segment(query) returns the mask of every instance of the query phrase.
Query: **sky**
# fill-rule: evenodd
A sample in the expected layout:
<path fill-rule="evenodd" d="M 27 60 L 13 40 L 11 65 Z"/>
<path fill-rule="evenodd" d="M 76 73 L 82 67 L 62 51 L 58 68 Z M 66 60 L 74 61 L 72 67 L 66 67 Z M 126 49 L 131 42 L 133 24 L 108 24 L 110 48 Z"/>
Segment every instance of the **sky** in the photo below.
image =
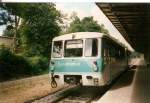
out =
<path fill-rule="evenodd" d="M 2 25 L 4 26 L 0 26 L 0 37 L 2 35 L 3 31 L 6 27 L 7 26 Z"/>
<path fill-rule="evenodd" d="M 71 12 L 76 12 L 79 18 L 82 19 L 85 17 L 89 16 L 93 16 L 94 17 L 94 21 L 95 19 L 98 23 L 99 24 L 104 24 L 105 28 L 109 31 L 110 35 L 117 39 L 124 44 L 131 50 L 133 51 L 132 47 L 127 42 L 120 33 L 110 21 L 104 14 L 97 6 L 93 1 L 93 3 L 91 2 L 82 2 L 76 3 L 78 2 L 72 2 L 74 3 L 68 2 L 70 3 L 54 3 L 56 4 L 56 8 L 62 12 L 63 13 L 68 15 L 69 16 L 73 13 Z"/>

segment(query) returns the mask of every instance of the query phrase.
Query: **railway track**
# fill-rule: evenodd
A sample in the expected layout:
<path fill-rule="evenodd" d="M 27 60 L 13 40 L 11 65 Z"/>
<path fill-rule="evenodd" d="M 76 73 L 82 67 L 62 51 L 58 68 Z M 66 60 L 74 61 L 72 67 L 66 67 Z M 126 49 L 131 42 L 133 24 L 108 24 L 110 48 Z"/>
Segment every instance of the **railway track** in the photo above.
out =
<path fill-rule="evenodd" d="M 77 85 L 73 86 L 75 85 L 71 86 L 67 88 L 64 89 L 52 94 L 46 96 L 41 98 L 38 98 L 38 99 L 27 102 L 28 103 L 57 103 L 55 102 L 61 99 L 64 98 L 69 95 L 72 91 L 74 91 L 80 87 L 81 86 L 75 86 Z"/>
<path fill-rule="evenodd" d="M 106 90 L 104 92 L 104 88 L 102 87 L 86 87 L 76 86 L 72 86 L 63 90 L 47 96 L 40 99 L 38 99 L 27 103 L 90 103 L 91 101 L 101 97 L 104 93 Z"/>
<path fill-rule="evenodd" d="M 109 90 L 113 85 L 120 77 L 121 76 L 126 72 L 128 71 L 126 70 L 123 72 L 114 79 L 109 85 L 102 87 L 81 87 L 77 89 L 75 90 L 77 91 L 72 91 L 69 95 L 62 99 L 61 99 L 55 103 L 90 103 L 97 100 L 101 98 L 103 94 Z"/>
<path fill-rule="evenodd" d="M 113 84 L 119 79 L 121 75 L 125 73 L 127 71 L 125 71 L 122 73 L 115 79 L 113 81 L 110 85 L 103 87 L 94 87 L 90 86 L 92 87 L 79 86 L 78 84 L 78 86 L 74 85 L 76 86 L 71 86 L 67 88 L 57 92 L 53 94 L 51 94 L 42 98 L 38 99 L 28 102 L 29 103 L 92 103 L 90 102 L 95 101 L 102 97 L 103 94 L 108 90 L 109 90 L 110 86 L 111 88 Z"/>
<path fill-rule="evenodd" d="M 94 100 L 99 98 L 103 95 L 105 91 L 104 92 L 104 87 L 82 87 L 78 88 L 78 90 L 70 92 L 72 93 L 70 94 L 64 98 L 57 102 L 55 103 L 89 103 Z"/>

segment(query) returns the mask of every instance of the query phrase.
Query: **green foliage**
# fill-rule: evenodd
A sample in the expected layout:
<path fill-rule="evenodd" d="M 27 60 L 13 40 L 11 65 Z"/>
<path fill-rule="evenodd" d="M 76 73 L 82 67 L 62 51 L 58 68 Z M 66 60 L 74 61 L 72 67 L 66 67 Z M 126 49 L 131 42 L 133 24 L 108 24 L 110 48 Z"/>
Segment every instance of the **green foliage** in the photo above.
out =
<path fill-rule="evenodd" d="M 107 34 L 109 34 L 109 31 L 106 29 L 105 28 L 103 24 L 99 25 L 101 26 L 101 32 Z"/>
<path fill-rule="evenodd" d="M 22 77 L 22 76 L 35 75 L 48 71 L 48 66 L 49 62 L 48 60 L 50 52 L 50 43 L 53 37 L 58 35 L 60 31 L 59 23 L 63 21 L 61 21 L 61 16 L 60 12 L 56 10 L 55 5 L 52 3 L 12 3 L 3 3 L 1 4 L 0 5 L 0 9 L 1 9 L 6 12 L 0 13 L 0 17 L 4 17 L 0 21 L 4 21 L 0 24 L 2 25 L 6 24 L 6 30 L 4 31 L 4 35 L 6 36 L 17 37 L 18 43 L 17 47 L 18 46 L 21 50 L 20 55 L 15 54 L 11 53 L 8 49 L 2 47 L 0 50 L 0 78 L 6 79 Z"/>
<path fill-rule="evenodd" d="M 97 23 L 98 22 L 94 20 L 93 17 L 85 17 L 81 20 L 76 16 L 74 16 L 73 20 L 70 24 L 70 26 L 67 31 L 68 33 L 75 32 L 102 32 L 108 34 L 108 29 L 107 31 L 104 27 L 104 25 L 100 25 Z"/>
<path fill-rule="evenodd" d="M 4 31 L 4 35 L 7 36 L 13 37 L 17 37 L 18 43 L 17 47 L 18 46 L 21 50 L 20 55 L 14 54 L 7 49 L 3 47 L 0 50 L 0 78 L 2 79 L 19 78 L 23 76 L 34 75 L 40 74 L 45 72 L 49 70 L 48 69 L 49 60 L 48 60 L 50 52 L 50 47 L 51 41 L 53 37 L 58 35 L 60 31 L 59 23 L 63 21 L 61 21 L 61 16 L 60 12 L 56 10 L 55 5 L 52 3 L 12 3 L 1 3 L 0 5 L 0 9 L 4 10 L 6 12 L 0 13 L 0 21 L 2 21 L 1 25 L 6 25 L 6 30 Z M 1 17 L 3 17 L 3 20 L 1 20 Z"/>
<path fill-rule="evenodd" d="M 4 32 L 5 36 L 12 36 L 19 38 L 16 40 L 20 40 L 18 42 L 20 47 L 22 48 L 25 55 L 30 56 L 40 55 L 49 57 L 50 49 L 50 42 L 53 37 L 58 35 L 61 29 L 60 28 L 57 24 L 61 22 L 61 16 L 60 12 L 56 10 L 55 5 L 52 3 L 12 3 L 14 4 L 8 3 L 2 3 L 1 5 L 0 3 L 0 8 L 7 11 L 8 14 L 11 15 L 12 19 L 13 22 L 10 25 L 14 28 L 10 29 L 6 29 Z M 21 20 L 21 25 L 19 25 L 19 21 Z"/>
<path fill-rule="evenodd" d="M 0 81 L 7 80 L 15 78 L 18 78 L 26 76 L 37 75 L 42 73 L 48 70 L 48 59 L 43 57 L 24 57 L 20 55 L 15 55 L 10 52 L 9 49 L 2 47 L 0 49 Z"/>
<path fill-rule="evenodd" d="M 13 37 L 15 32 L 13 26 L 11 25 L 7 25 L 6 29 L 3 31 L 3 36 Z"/>
<path fill-rule="evenodd" d="M 49 60 L 45 57 L 39 56 L 36 56 L 28 58 L 28 61 L 33 69 L 32 70 L 33 75 L 34 74 L 38 74 L 43 72 L 48 71 Z"/>
<path fill-rule="evenodd" d="M 6 10 L 8 10 L 6 11 L 12 15 L 22 16 L 23 14 L 22 10 L 23 11 L 25 11 L 25 4 L 21 3 L 12 3 L 14 4 L 10 3 L 1 3 L 0 6 L 1 9 Z M 15 18 L 11 18 L 12 20 Z"/>
<path fill-rule="evenodd" d="M 84 31 L 84 27 L 83 27 L 79 18 L 77 17 L 73 18 L 75 19 L 70 23 L 70 26 L 67 31 L 70 32 L 68 33 L 75 32 Z"/>
<path fill-rule="evenodd" d="M 29 75 L 30 73 L 30 65 L 28 63 L 23 57 L 14 55 L 8 50 L 10 49 L 5 48 L 1 48 L 0 51 L 0 78 L 4 80 L 7 79 L 14 77 L 19 77 L 21 75 Z"/>
<path fill-rule="evenodd" d="M 58 20 L 59 20 L 61 15 L 60 14 L 56 9 L 54 5 L 52 4 L 28 4 L 28 6 L 26 6 L 26 12 L 24 12 L 24 21 L 23 21 L 21 26 L 19 30 L 20 34 L 21 41 L 22 45 L 22 49 L 24 49 L 24 53 L 28 56 L 40 55 L 49 57 L 50 51 L 50 42 L 54 36 L 58 35 L 60 30 L 60 28 L 58 25 Z"/>
<path fill-rule="evenodd" d="M 0 9 L 4 12 L 0 13 L 1 14 L 5 14 L 3 18 L 1 18 L 1 21 L 6 21 L 1 25 L 6 25 L 6 30 L 4 30 L 3 34 L 6 36 L 12 36 L 10 37 L 14 36 L 15 32 L 17 31 L 18 25 L 20 18 L 19 20 L 18 12 L 22 13 L 20 12 L 23 12 L 19 9 L 21 9 L 21 5 L 20 7 L 19 4 L 4 3 L 1 3 L 0 5 Z"/>

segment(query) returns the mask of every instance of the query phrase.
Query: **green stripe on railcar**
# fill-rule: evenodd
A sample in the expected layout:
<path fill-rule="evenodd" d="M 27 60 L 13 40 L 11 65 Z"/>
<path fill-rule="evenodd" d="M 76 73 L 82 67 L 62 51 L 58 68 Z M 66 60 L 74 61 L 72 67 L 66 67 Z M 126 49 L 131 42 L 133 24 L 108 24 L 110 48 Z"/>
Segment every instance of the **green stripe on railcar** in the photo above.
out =
<path fill-rule="evenodd" d="M 94 72 L 98 72 L 102 71 L 103 68 L 102 59 L 92 60 L 94 59 L 55 59 L 51 61 L 55 62 L 54 63 L 54 72 L 92 72 L 96 71 Z M 96 66 L 97 70 L 95 70 L 94 65 Z"/>

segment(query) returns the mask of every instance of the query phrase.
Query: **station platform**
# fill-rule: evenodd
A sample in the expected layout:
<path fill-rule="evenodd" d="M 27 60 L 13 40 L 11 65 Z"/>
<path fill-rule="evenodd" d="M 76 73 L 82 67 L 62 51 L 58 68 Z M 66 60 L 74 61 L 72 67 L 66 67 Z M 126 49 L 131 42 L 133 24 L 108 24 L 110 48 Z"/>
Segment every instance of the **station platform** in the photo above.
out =
<path fill-rule="evenodd" d="M 150 103 L 150 67 L 143 67 L 145 66 L 134 69 L 128 71 L 120 77 L 116 83 L 97 101 L 92 103 Z"/>

